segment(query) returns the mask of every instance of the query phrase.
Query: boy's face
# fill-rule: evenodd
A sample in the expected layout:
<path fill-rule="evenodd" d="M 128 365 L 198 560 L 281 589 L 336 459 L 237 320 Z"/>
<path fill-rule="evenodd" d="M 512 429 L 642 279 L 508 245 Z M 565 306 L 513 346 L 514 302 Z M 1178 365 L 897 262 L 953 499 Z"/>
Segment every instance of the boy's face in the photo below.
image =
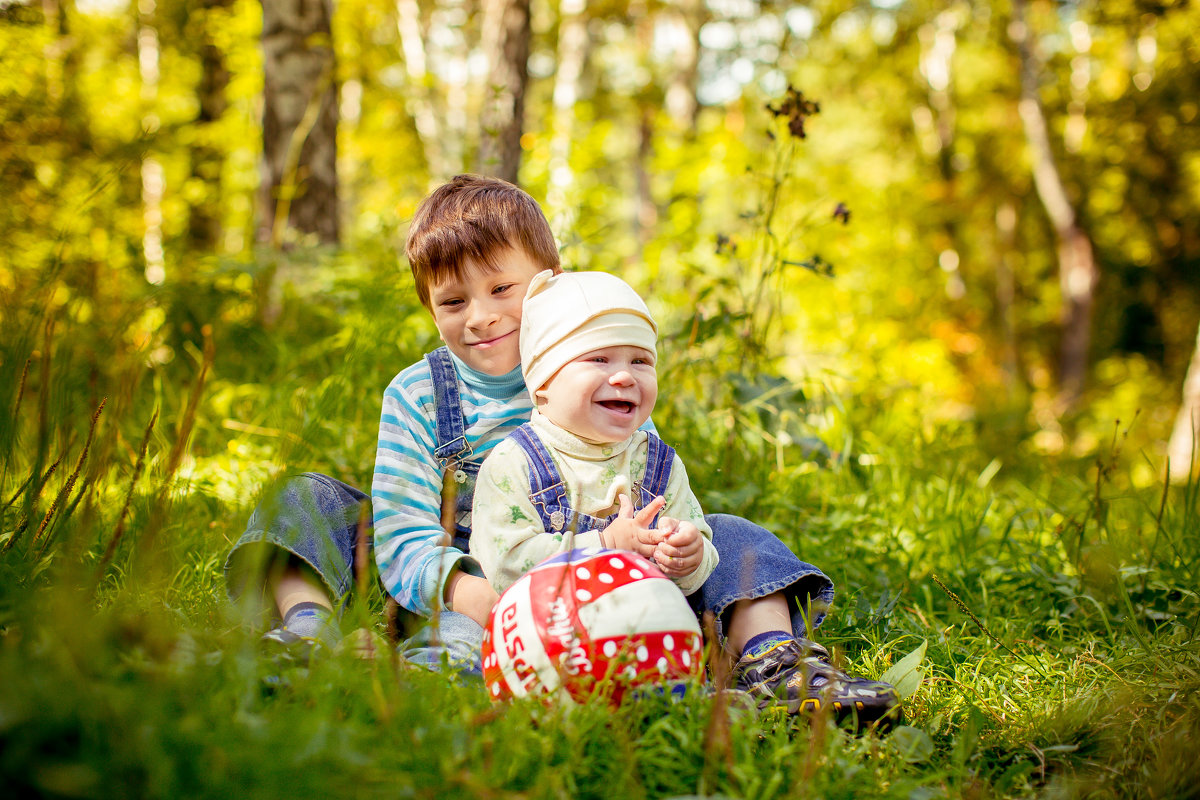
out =
<path fill-rule="evenodd" d="M 462 280 L 452 277 L 431 287 L 430 303 L 434 321 L 442 339 L 453 354 L 473 369 L 494 376 L 504 375 L 520 365 L 519 338 L 523 299 L 529 282 L 542 269 L 520 248 L 509 248 L 497 254 L 496 261 L 500 269 L 493 271 L 468 258 Z"/>
<path fill-rule="evenodd" d="M 540 412 L 558 426 L 587 440 L 599 443 L 618 442 L 631 436 L 650 416 L 657 398 L 656 353 L 639 347 L 622 345 L 598 349 L 582 355 L 561 367 L 542 388 L 535 392 Z"/>

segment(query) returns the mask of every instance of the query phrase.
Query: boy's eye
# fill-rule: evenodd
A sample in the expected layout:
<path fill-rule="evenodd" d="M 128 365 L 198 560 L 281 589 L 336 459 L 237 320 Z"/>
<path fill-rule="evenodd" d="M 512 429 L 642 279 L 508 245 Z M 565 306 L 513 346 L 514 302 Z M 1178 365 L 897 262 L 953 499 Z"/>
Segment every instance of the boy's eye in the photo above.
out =
<path fill-rule="evenodd" d="M 497 287 L 493 290 L 493 294 L 501 294 L 506 292 L 516 284 L 506 284 Z"/>
<path fill-rule="evenodd" d="M 462 300 L 458 298 L 447 298 L 439 301 L 439 306 L 446 307 L 450 307 L 460 305 L 462 302 Z"/>

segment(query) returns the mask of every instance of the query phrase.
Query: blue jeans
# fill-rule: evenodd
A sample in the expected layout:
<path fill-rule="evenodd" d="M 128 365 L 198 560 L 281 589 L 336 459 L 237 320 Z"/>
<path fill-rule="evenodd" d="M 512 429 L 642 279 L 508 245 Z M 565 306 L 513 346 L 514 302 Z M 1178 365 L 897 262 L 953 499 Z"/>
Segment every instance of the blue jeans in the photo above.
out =
<path fill-rule="evenodd" d="M 229 555 L 225 565 L 227 591 L 234 601 L 249 588 L 262 591 L 265 569 L 279 558 L 295 557 L 308 565 L 324 583 L 336 608 L 342 607 L 352 587 L 355 546 L 366 495 L 349 485 L 318 473 L 306 473 L 289 479 L 279 492 L 255 509 L 244 532 Z M 738 600 L 755 599 L 781 591 L 789 601 L 794 636 L 807 636 L 804 614 L 813 628 L 821 623 L 834 595 L 834 584 L 820 569 L 799 559 L 772 532 L 737 516 L 716 514 L 706 516 L 720 560 L 715 570 L 689 601 L 697 612 L 712 611 L 716 616 L 718 637 L 723 638 L 734 605 Z M 452 664 L 473 659 L 476 664 L 483 628 L 466 616 L 452 612 L 442 612 L 436 627 L 429 627 L 401 645 L 402 656 L 430 665 L 440 664 L 443 651 Z M 363 534 L 370 534 L 369 523 Z"/>

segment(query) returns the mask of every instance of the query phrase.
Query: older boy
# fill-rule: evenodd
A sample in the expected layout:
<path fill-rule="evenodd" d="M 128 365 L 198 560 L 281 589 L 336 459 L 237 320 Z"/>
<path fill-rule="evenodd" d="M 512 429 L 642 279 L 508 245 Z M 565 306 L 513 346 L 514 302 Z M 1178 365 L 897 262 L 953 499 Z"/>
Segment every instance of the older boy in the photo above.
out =
<path fill-rule="evenodd" d="M 458 176 L 426 197 L 413 220 L 405 247 L 420 298 L 431 312 L 445 346 L 399 374 L 385 390 L 372 495 L 375 555 L 386 590 L 406 610 L 425 618 L 440 610 L 435 638 L 452 659 L 472 660 L 482 638 L 482 625 L 497 596 L 469 551 L 474 480 L 484 456 L 513 430 L 528 420 L 533 407 L 518 365 L 521 303 L 527 284 L 543 269 L 559 272 L 558 255 L 546 219 L 532 197 L 506 182 L 474 176 Z M 698 593 L 700 607 L 713 611 L 728 650 L 740 655 L 737 671 L 764 705 L 781 701 L 793 713 L 815 702 L 815 693 L 829 682 L 826 650 L 805 638 L 804 608 L 817 625 L 833 595 L 832 583 L 817 568 L 799 561 L 771 532 L 734 516 L 708 516 L 720 562 Z M 258 508 L 226 564 L 231 597 L 262 578 L 248 567 L 266 562 L 284 564 L 269 575 L 267 586 L 284 621 L 265 637 L 285 644 L 311 638 L 333 639 L 336 628 L 330 595 L 340 603 L 349 592 L 358 514 L 364 494 L 326 476 L 307 474 L 293 479 L 271 506 Z M 452 539 L 442 528 L 440 513 L 444 478 L 457 492 L 456 532 Z M 894 693 L 879 692 L 870 715 L 883 714 L 896 703 Z M 436 664 L 438 649 L 412 651 Z M 854 703 L 856 698 L 835 696 L 835 702 Z"/>

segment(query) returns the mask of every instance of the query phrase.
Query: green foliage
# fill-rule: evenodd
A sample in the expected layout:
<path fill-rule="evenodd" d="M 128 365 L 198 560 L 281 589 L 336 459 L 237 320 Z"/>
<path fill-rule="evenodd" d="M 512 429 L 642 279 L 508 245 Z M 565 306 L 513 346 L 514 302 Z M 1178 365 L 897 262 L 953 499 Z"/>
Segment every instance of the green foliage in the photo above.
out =
<path fill-rule="evenodd" d="M 1167 796 L 1185 793 L 1197 774 L 1184 745 L 1200 725 L 1195 693 L 1199 492 L 1196 486 L 1145 490 L 1131 484 L 1119 436 L 1102 462 L 989 461 L 969 424 L 925 429 L 871 399 L 766 378 L 732 387 L 721 361 L 691 363 L 694 399 L 659 420 L 688 449 L 695 480 L 711 510 L 739 510 L 776 530 L 799 554 L 823 566 L 839 586 L 839 599 L 818 634 L 851 672 L 895 679 L 905 691 L 905 724 L 892 733 L 862 735 L 741 713 L 714 727 L 712 701 L 696 695 L 677 705 L 649 697 L 619 710 L 488 704 L 483 692 L 397 662 L 385 647 L 366 661 L 349 652 L 321 656 L 303 668 L 260 657 L 254 627 L 222 602 L 221 561 L 268 477 L 297 462 L 362 482 L 376 423 L 375 387 L 433 343 L 433 331 L 387 257 L 364 250 L 353 254 L 314 253 L 308 281 L 292 284 L 270 328 L 252 314 L 255 264 L 211 264 L 189 291 L 154 296 L 171 317 L 225 320 L 211 331 L 159 329 L 153 346 L 178 354 L 166 363 L 143 363 L 123 407 L 112 399 L 98 420 L 74 489 L 63 491 L 87 440 L 91 389 L 72 378 L 82 338 L 65 327 L 46 361 L 34 354 L 18 412 L 4 428 L 3 529 L 0 542 L 0 776 L 21 793 L 80 796 L 276 796 L 281 790 L 326 796 L 504 797 L 853 796 Z M 816 464 L 787 431 L 827 434 L 840 445 Z M 376 594 L 349 610 L 351 625 L 381 629 Z M 44 426 L 46 461 L 65 456 L 49 480 L 28 482 Z M 6 338 L 5 364 L 24 362 L 37 338 Z M 192 414 L 190 445 L 173 473 L 170 455 Z M 189 410 L 208 338 L 212 364 L 193 411 Z M 33 534 L 57 498 L 61 501 L 40 541 Z M 105 565 L 104 554 L 123 518 L 124 536 Z M 145 436 L 152 405 L 161 418 Z M 145 437 L 145 468 L 135 463 Z"/>
<path fill-rule="evenodd" d="M 1079 413 L 1061 418 L 1051 408 L 1059 303 L 1053 235 L 1034 197 L 1017 115 L 1017 76 L 1004 4 L 822 1 L 795 9 L 763 3 L 752 18 L 704 7 L 735 43 L 707 49 L 701 72 L 751 74 L 729 101 L 705 100 L 691 117 L 669 110 L 680 70 L 642 45 L 675 5 L 587 4 L 590 69 L 566 112 L 552 103 L 559 11 L 538 5 L 522 181 L 545 203 L 569 267 L 616 270 L 645 290 L 663 331 L 658 428 L 681 451 L 704 507 L 761 521 L 836 581 L 839 599 L 818 633 L 849 671 L 896 680 L 905 696 L 905 725 L 862 736 L 756 714 L 725 717 L 699 695 L 674 705 L 652 697 L 619 709 L 486 704 L 483 693 L 397 662 L 386 647 L 367 661 L 342 651 L 299 668 L 260 657 L 255 617 L 225 603 L 222 562 L 255 503 L 289 470 L 317 469 L 361 486 L 368 482 L 382 387 L 437 340 L 395 247 L 432 174 L 411 116 L 414 84 L 397 37 L 396 3 L 340 2 L 334 22 L 342 92 L 342 194 L 349 233 L 344 248 L 261 251 L 252 247 L 258 158 L 258 3 L 172 0 L 135 10 L 0 2 L 0 189 L 0 458 L 0 783 L 20 796 L 783 797 L 1188 797 L 1197 781 L 1200 486 L 1162 487 L 1158 460 L 1197 320 L 1196 4 L 1030 3 L 1045 62 L 1043 93 L 1062 170 L 1102 264 L 1090 390 Z M 464 94 L 457 148 L 469 156 L 472 95 L 452 82 L 467 66 L 480 19 L 458 6 L 438 9 L 437 67 L 420 79 Z M 161 166 L 162 277 L 147 268 L 146 163 Z M 136 44 L 152 31 L 159 45 L 158 83 L 144 84 Z M 929 72 L 933 44 L 948 33 L 956 45 L 945 87 Z M 350 624 L 380 630 L 378 587 L 348 611 Z"/>

